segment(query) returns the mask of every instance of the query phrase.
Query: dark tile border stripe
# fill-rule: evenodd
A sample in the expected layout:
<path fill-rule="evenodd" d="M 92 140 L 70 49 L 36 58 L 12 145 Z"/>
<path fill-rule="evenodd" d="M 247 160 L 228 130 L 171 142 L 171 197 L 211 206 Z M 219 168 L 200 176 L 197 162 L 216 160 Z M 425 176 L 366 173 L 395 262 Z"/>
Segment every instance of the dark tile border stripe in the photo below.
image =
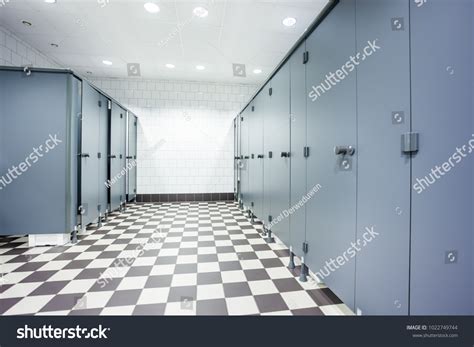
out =
<path fill-rule="evenodd" d="M 234 193 L 187 193 L 185 194 L 137 194 L 136 199 L 137 204 L 138 203 L 163 202 L 188 202 L 211 201 L 234 201 Z"/>

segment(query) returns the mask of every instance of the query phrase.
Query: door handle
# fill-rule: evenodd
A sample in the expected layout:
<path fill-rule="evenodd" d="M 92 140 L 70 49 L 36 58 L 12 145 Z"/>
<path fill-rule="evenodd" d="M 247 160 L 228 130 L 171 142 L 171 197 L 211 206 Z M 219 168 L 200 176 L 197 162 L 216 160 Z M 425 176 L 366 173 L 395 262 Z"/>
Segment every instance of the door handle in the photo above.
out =
<path fill-rule="evenodd" d="M 353 156 L 355 152 L 355 148 L 352 146 L 336 146 L 334 149 L 335 154 L 338 155 L 347 156 L 345 155 L 352 156 Z"/>
<path fill-rule="evenodd" d="M 90 157 L 89 153 L 81 153 L 78 155 L 82 158 L 86 158 Z"/>
<path fill-rule="evenodd" d="M 262 159 L 265 157 L 263 156 L 265 155 L 261 154 L 257 156 L 258 159 Z"/>
<path fill-rule="evenodd" d="M 285 158 L 289 158 L 290 156 L 290 152 L 281 152 L 281 157 Z"/>
<path fill-rule="evenodd" d="M 109 155 L 108 158 L 111 159 L 115 159 L 116 157 L 116 155 Z"/>
<path fill-rule="evenodd" d="M 127 156 L 126 159 L 133 159 L 133 156 Z"/>

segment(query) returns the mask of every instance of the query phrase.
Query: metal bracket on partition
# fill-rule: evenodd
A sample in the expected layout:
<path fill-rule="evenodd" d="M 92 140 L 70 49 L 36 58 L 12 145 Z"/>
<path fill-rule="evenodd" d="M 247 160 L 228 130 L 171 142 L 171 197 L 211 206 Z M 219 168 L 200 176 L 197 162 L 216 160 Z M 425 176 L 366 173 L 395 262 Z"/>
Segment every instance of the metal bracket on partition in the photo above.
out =
<path fill-rule="evenodd" d="M 272 151 L 269 151 L 268 153 L 268 157 L 271 158 L 272 158 L 273 154 Z"/>
<path fill-rule="evenodd" d="M 419 149 L 419 133 L 413 132 L 408 132 L 404 134 L 402 134 L 402 152 L 405 153 L 410 153 L 417 152 Z"/>
<path fill-rule="evenodd" d="M 97 155 L 98 159 L 101 159 L 101 152 L 98 152 Z"/>
<path fill-rule="evenodd" d="M 121 112 L 120 114 L 120 118 L 122 119 L 123 118 L 123 114 Z"/>
<path fill-rule="evenodd" d="M 112 106 L 111 108 L 112 104 L 111 106 L 111 102 L 112 101 L 108 100 L 108 109 L 111 110 Z"/>
<path fill-rule="evenodd" d="M 303 54 L 303 64 L 306 64 L 309 60 L 309 52 L 307 51 L 306 50 Z"/>
<path fill-rule="evenodd" d="M 102 107 L 102 103 L 99 99 L 98 104 L 99 105 L 97 106 Z"/>
<path fill-rule="evenodd" d="M 309 147 L 305 146 L 303 152 L 305 158 L 309 157 Z"/>
<path fill-rule="evenodd" d="M 308 244 L 307 242 L 303 242 L 302 249 L 305 255 L 306 254 L 308 253 Z"/>

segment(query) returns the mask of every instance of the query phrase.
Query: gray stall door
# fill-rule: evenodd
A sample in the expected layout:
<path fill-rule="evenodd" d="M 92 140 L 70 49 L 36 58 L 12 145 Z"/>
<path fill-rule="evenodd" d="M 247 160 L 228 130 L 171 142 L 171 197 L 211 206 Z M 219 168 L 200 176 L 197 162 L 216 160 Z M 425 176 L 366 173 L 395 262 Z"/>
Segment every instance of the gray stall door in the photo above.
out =
<path fill-rule="evenodd" d="M 297 205 L 307 193 L 306 182 L 306 159 L 304 155 L 304 149 L 306 145 L 306 69 L 303 60 L 303 54 L 305 51 L 305 42 L 294 53 L 289 61 L 290 67 L 290 137 L 291 141 L 290 178 L 290 206 L 292 207 Z M 302 246 L 305 241 L 305 228 L 306 217 L 305 213 L 306 205 L 298 206 L 289 217 L 290 227 L 290 240 L 289 244 L 294 252 L 298 257 L 303 255 Z"/>
<path fill-rule="evenodd" d="M 136 198 L 137 180 L 137 168 L 136 164 L 137 156 L 137 117 L 130 113 L 129 112 L 128 121 L 128 140 L 127 163 L 127 201 L 132 201 Z"/>
<path fill-rule="evenodd" d="M 403 154 L 400 146 L 402 134 L 410 131 L 410 94 L 409 41 L 409 5 L 407 1 L 398 1 L 356 0 L 357 51 L 367 55 L 357 68 L 358 152 L 357 239 L 362 241 L 356 259 L 356 307 L 361 314 L 373 314 L 408 315 L 410 203 L 410 154 Z M 391 24 L 395 16 L 404 24 L 403 30 L 394 30 Z M 371 235 L 368 230 L 372 230 L 377 234 Z M 381 48 L 370 48 L 371 44 Z M 390 68 L 386 65 L 390 60 Z"/>
<path fill-rule="evenodd" d="M 290 98 L 290 90 L 289 65 L 287 62 L 276 74 L 272 79 L 272 92 L 269 113 L 274 124 L 273 132 L 271 134 L 273 143 L 274 159 L 272 163 L 271 189 L 273 198 L 271 208 L 271 212 L 274 222 L 272 230 L 284 244 L 289 244 L 289 221 L 286 216 L 289 206 L 289 202 L 290 194 L 289 190 L 290 180 L 290 159 L 289 120 L 290 108 L 289 104 Z"/>
<path fill-rule="evenodd" d="M 307 216 L 306 233 L 309 249 L 306 259 L 307 264 L 313 272 L 322 274 L 323 280 L 349 307 L 354 308 L 355 261 L 346 251 L 355 240 L 356 228 L 356 162 L 357 152 L 352 156 L 335 153 L 335 146 L 345 146 L 349 153 L 347 146 L 356 146 L 356 82 L 355 73 L 351 73 L 338 83 L 325 81 L 328 74 L 335 73 L 355 54 L 355 5 L 353 1 L 342 1 L 332 11 L 306 41 L 306 47 L 309 53 L 309 61 L 307 65 L 307 138 L 310 154 L 307 164 L 308 191 L 320 184 L 320 189 L 307 204 Z M 318 87 L 322 83 L 327 90 L 315 99 L 312 86 Z"/>
<path fill-rule="evenodd" d="M 110 139 L 110 156 L 109 154 L 110 162 L 110 202 L 112 211 L 118 209 L 125 198 L 125 179 L 126 177 L 123 170 L 125 166 L 125 129 L 126 111 L 121 107 L 115 103 L 112 103 Z"/>
<path fill-rule="evenodd" d="M 419 9 L 411 2 L 412 97 L 412 130 L 420 133 L 419 151 L 412 160 L 412 206 L 410 312 L 414 315 L 472 315 L 472 300 L 473 296 L 472 279 L 473 195 L 473 154 L 468 153 L 474 147 L 472 101 L 473 95 L 472 72 L 473 66 L 472 43 L 473 2 L 469 0 L 450 1 L 434 0 Z"/>
<path fill-rule="evenodd" d="M 77 163 L 79 123 L 81 109 L 80 98 L 81 82 L 69 73 L 35 72 L 28 76 L 22 71 L 0 70 L 0 172 L 1 177 L 0 188 L 0 235 L 70 233 L 76 223 L 77 209 Z"/>
<path fill-rule="evenodd" d="M 275 125 L 274 118 L 271 112 L 271 98 L 269 91 L 272 82 L 270 81 L 262 90 L 260 93 L 263 106 L 263 123 L 264 127 L 263 136 L 264 158 L 263 193 L 263 209 L 262 216 L 258 217 L 267 227 L 269 223 L 269 217 L 271 214 L 271 207 L 273 198 L 272 193 L 272 186 L 271 182 L 272 172 L 272 165 L 275 158 L 274 142 L 278 140 L 274 138 Z"/>
<path fill-rule="evenodd" d="M 108 192 L 109 190 L 107 185 L 108 175 L 108 160 L 107 155 L 108 151 L 109 127 L 109 99 L 103 95 L 100 95 L 101 106 L 99 112 L 99 145 L 98 152 L 100 157 L 99 162 L 98 187 L 99 191 L 99 199 L 98 203 L 100 207 L 99 212 L 103 215 L 107 212 L 108 204 Z"/>
<path fill-rule="evenodd" d="M 254 209 L 253 207 L 254 213 L 259 219 L 263 220 L 263 192 L 264 158 L 263 129 L 264 103 L 262 99 L 262 95 L 258 94 L 255 98 L 252 104 L 254 107 L 253 117 L 254 117 L 253 129 L 255 148 L 255 158 L 253 167 L 255 171 L 253 175 L 255 181 L 253 185 L 255 191 L 253 197 Z"/>
<path fill-rule="evenodd" d="M 106 108 L 108 105 L 101 105 L 101 94 L 88 84 L 84 82 L 83 87 L 83 103 L 81 129 L 81 205 L 83 209 L 82 218 L 82 222 L 83 226 L 91 223 L 97 221 L 99 214 L 99 187 L 99 181 L 98 177 L 99 171 L 99 155 L 98 157 L 100 142 L 100 125 L 101 107 Z"/>
<path fill-rule="evenodd" d="M 245 209 L 249 207 L 248 193 L 249 195 L 249 169 L 248 171 L 249 163 L 249 131 L 248 126 L 249 120 L 247 114 L 247 109 L 242 112 L 240 116 L 241 128 L 241 155 L 242 159 L 240 161 L 240 186 L 241 191 L 240 196 Z"/>

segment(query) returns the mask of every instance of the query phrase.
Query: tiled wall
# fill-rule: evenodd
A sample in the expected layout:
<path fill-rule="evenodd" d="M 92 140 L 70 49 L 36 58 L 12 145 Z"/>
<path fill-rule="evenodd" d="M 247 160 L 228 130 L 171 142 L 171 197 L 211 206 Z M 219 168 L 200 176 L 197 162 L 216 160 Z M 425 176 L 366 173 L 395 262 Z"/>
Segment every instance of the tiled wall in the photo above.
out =
<path fill-rule="evenodd" d="M 0 65 L 9 66 L 24 66 L 28 65 L 36 67 L 49 68 L 58 68 L 59 66 L 53 61 L 17 37 L 8 30 L 0 26 Z"/>
<path fill-rule="evenodd" d="M 138 141 L 138 194 L 222 193 L 233 191 L 233 118 L 258 87 L 253 85 L 203 83 L 180 81 L 93 78 L 92 82 L 139 116 Z"/>

